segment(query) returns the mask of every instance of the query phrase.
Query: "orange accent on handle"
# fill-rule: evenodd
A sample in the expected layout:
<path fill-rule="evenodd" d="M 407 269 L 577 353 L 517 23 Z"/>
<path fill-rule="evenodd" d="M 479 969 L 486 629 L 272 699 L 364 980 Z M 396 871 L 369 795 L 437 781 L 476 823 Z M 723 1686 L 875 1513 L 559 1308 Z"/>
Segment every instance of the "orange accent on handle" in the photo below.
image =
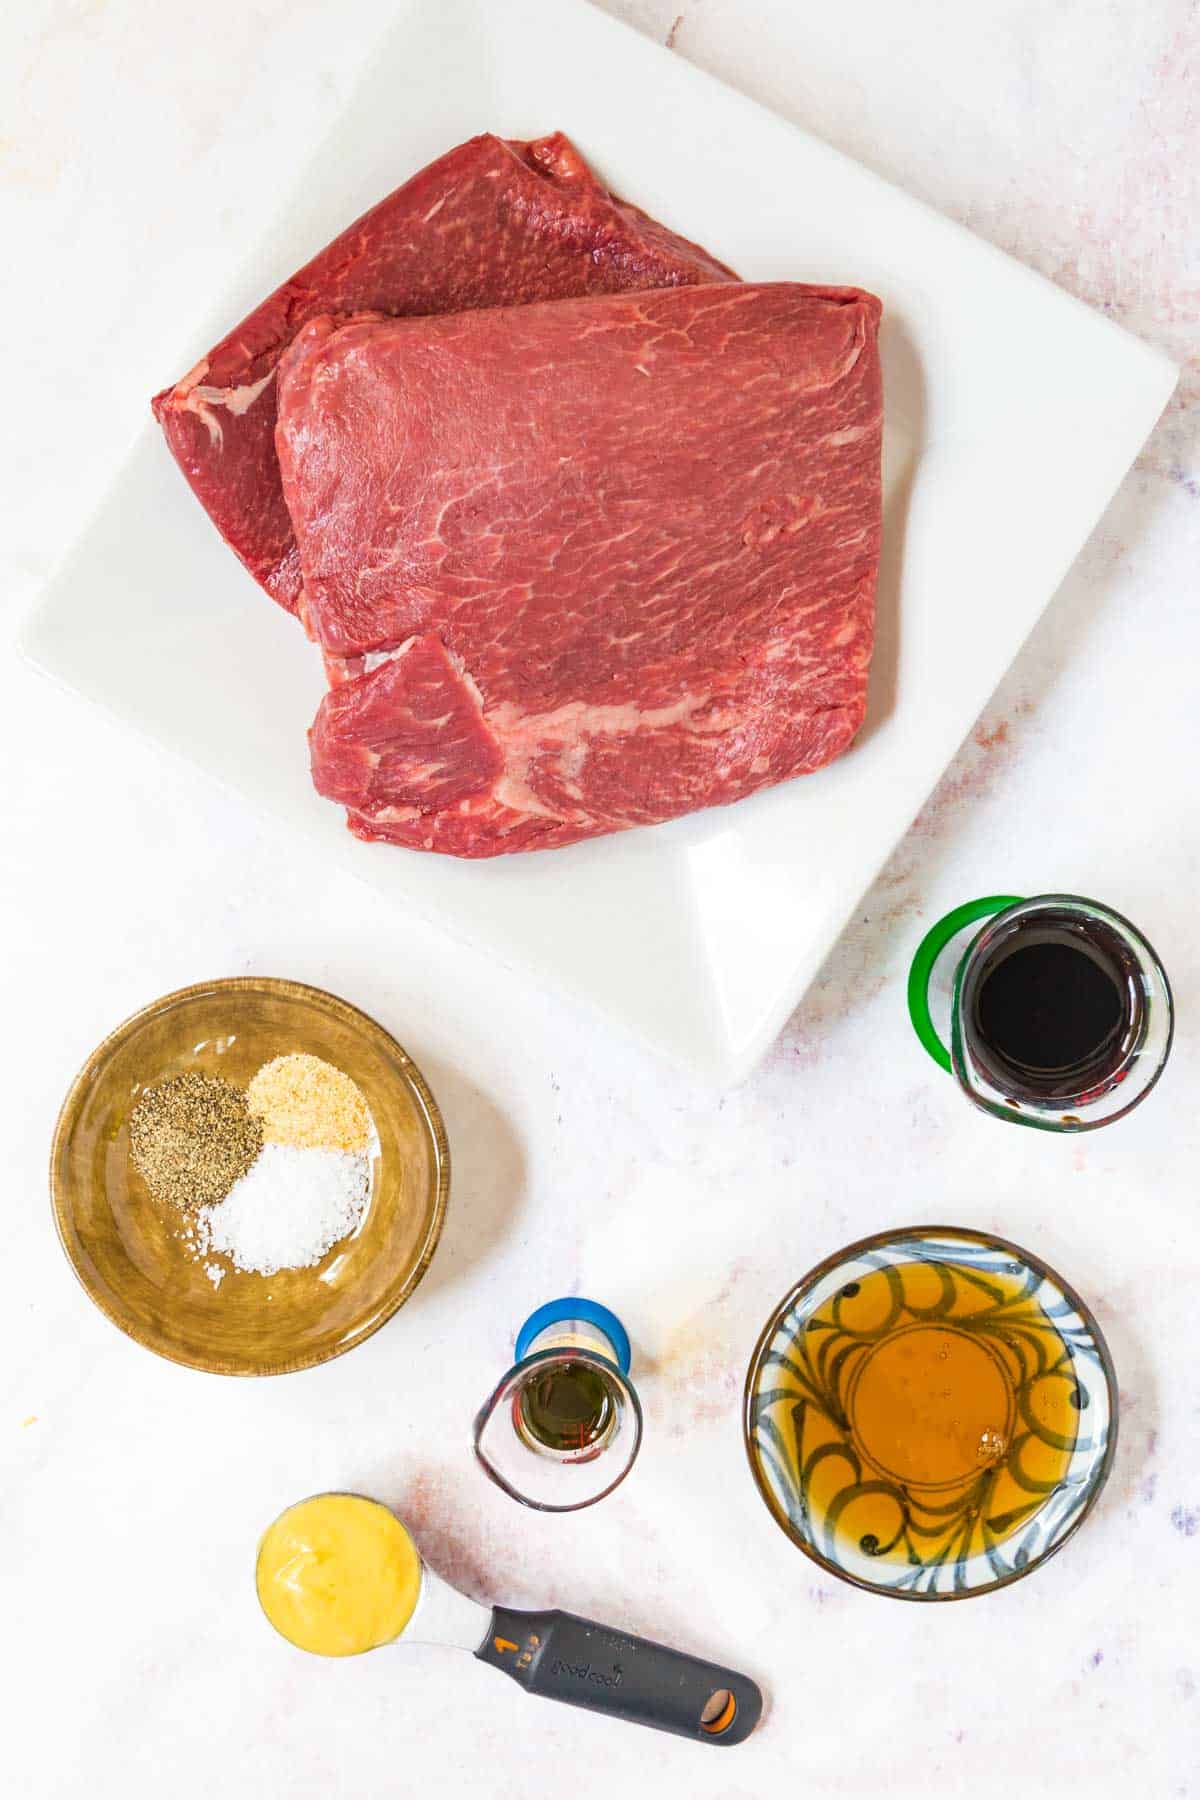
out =
<path fill-rule="evenodd" d="M 715 1736 L 724 1732 L 732 1723 L 736 1713 L 736 1701 L 731 1692 L 727 1703 L 718 1717 L 711 1721 L 701 1723 L 701 1729 L 707 1733 Z"/>
<path fill-rule="evenodd" d="M 517 1644 L 496 1636 L 493 1640 L 494 1647 L 498 1653 L 502 1653 L 506 1651 L 511 1651 L 515 1652 L 519 1649 Z"/>

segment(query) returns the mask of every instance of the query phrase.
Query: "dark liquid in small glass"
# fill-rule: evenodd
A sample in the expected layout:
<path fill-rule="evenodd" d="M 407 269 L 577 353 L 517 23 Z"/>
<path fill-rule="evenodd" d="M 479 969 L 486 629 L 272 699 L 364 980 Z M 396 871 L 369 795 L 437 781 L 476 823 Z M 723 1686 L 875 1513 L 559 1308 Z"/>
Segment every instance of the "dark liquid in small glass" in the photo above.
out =
<path fill-rule="evenodd" d="M 1144 1028 L 1144 1000 L 1137 966 L 1124 940 L 1105 922 L 1049 910 L 1017 921 L 1008 933 L 1001 933 L 971 974 L 969 990 L 962 994 L 962 1021 L 972 1055 L 995 1085 L 1014 1098 L 1075 1099 L 1113 1079 L 1135 1050 Z"/>
<path fill-rule="evenodd" d="M 532 1374 L 520 1392 L 517 1402 L 518 1425 L 530 1439 L 548 1450 L 563 1452 L 578 1451 L 600 1444 L 612 1427 L 616 1416 L 616 1400 L 612 1386 L 601 1371 L 585 1361 L 569 1361 L 550 1365 Z"/>

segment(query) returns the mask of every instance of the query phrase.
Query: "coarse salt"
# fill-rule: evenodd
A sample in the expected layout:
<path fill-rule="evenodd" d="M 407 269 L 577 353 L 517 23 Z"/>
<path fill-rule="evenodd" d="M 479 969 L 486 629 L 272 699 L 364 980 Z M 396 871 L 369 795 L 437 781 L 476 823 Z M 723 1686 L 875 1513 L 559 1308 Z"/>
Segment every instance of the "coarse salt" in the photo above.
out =
<path fill-rule="evenodd" d="M 334 1244 L 356 1231 L 366 1212 L 370 1187 L 370 1163 L 364 1153 L 267 1143 L 248 1172 L 239 1179 L 222 1202 L 197 1210 L 196 1227 L 201 1254 L 223 1253 L 241 1270 L 267 1275 L 286 1269 L 309 1267 L 319 1262 Z"/>

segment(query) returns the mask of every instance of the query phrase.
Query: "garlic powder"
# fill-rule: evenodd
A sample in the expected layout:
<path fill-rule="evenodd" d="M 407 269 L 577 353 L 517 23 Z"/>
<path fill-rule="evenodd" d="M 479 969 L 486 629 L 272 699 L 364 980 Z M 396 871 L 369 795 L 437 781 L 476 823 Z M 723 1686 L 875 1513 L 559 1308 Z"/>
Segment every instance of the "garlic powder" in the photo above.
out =
<path fill-rule="evenodd" d="M 294 1053 L 280 1056 L 262 1066 L 251 1081 L 246 1092 L 250 1114 L 260 1120 L 264 1141 L 303 1148 L 334 1149 L 351 1153 L 366 1153 L 374 1130 L 367 1103 L 357 1084 L 346 1073 L 312 1054 Z"/>

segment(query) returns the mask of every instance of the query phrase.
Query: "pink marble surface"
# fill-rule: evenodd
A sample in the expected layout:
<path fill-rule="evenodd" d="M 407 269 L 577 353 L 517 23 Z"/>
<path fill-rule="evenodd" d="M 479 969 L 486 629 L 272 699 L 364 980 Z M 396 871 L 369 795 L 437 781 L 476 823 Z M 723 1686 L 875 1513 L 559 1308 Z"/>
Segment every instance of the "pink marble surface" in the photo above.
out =
<path fill-rule="evenodd" d="M 355 884 L 296 860 L 282 834 L 4 659 L 0 719 L 6 851 L 0 874 L 9 1227 L 0 1414 L 11 1791 L 36 1798 L 475 1793 L 568 1783 L 573 1792 L 758 1797 L 785 1785 L 835 1796 L 1040 1793 L 1062 1781 L 1092 1795 L 1195 1793 L 1199 1769 L 1200 1423 L 1194 1368 L 1198 1042 L 1196 698 L 1200 485 L 1196 440 L 1197 15 L 1187 0 L 1143 6 L 998 0 L 982 9 L 865 0 L 850 14 L 763 0 L 609 0 L 609 9 L 926 198 L 1187 364 L 1178 395 L 1050 609 L 757 1076 L 717 1100 L 600 1027 L 393 913 Z M 160 1364 L 113 1332 L 70 1283 L 43 1204 L 43 1165 L 55 1108 L 75 1067 L 106 1028 L 148 997 L 208 972 L 281 971 L 333 987 L 386 1021 L 418 1056 L 442 1101 L 456 1152 L 455 1195 L 444 1243 L 418 1301 L 351 1358 L 279 1383 L 225 1383 Z M 370 0 L 212 0 L 202 16 L 127 0 L 46 0 L 0 21 L 7 407 L 0 466 L 6 618 L 20 614 L 141 423 L 143 402 L 205 312 L 212 273 L 252 253 L 299 129 L 315 139 L 344 100 L 387 8 Z M 1044 1254 L 1093 1302 L 1120 1369 L 1123 1417 L 1116 1472 L 1094 1517 L 1061 1558 L 1002 1596 L 943 1609 L 897 1607 L 824 1579 L 789 1549 L 752 1492 L 738 1440 L 741 1375 L 762 1319 L 796 1276 L 842 1242 L 890 1224 L 935 1218 L 1000 1230 Z M 257 1618 L 248 1574 L 256 1532 L 281 1504 L 323 1485 L 363 1488 L 400 1505 L 435 1567 L 481 1597 L 567 1606 L 743 1664 L 770 1694 L 762 1731 L 732 1759 L 520 1699 L 466 1658 L 394 1651 L 351 1665 L 317 1665 L 274 1644 Z M 1170 1073 L 1149 1104 L 1118 1129 L 1075 1141 L 1007 1130 L 972 1112 L 913 1046 L 902 1008 L 907 957 L 925 924 L 975 892 L 1061 887 L 1099 893 L 1141 922 L 1169 964 L 1181 1027 Z M 465 1426 L 533 1303 L 576 1286 L 621 1310 L 633 1336 L 648 1433 L 638 1472 L 604 1507 L 547 1525 L 483 1484 L 465 1451 Z M 103 770 L 106 807 L 78 802 L 82 767 Z"/>

